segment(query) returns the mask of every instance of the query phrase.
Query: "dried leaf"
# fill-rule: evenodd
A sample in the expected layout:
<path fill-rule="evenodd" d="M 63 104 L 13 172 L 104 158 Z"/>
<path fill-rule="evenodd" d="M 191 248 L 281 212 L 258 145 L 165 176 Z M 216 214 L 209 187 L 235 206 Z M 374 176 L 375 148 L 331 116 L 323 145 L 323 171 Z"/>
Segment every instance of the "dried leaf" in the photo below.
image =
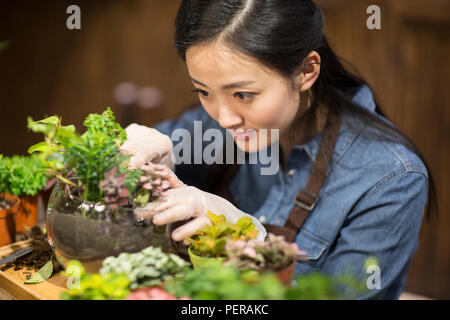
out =
<path fill-rule="evenodd" d="M 29 279 L 25 281 L 23 283 L 30 284 L 40 283 L 46 280 L 52 275 L 53 271 L 53 264 L 52 260 L 50 260 Z"/>

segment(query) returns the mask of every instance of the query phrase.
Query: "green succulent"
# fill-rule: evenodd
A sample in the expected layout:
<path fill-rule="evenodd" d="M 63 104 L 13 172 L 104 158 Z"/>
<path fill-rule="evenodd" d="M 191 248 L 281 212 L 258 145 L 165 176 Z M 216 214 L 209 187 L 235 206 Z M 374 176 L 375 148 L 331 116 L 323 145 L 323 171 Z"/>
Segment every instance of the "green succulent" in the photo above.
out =
<path fill-rule="evenodd" d="M 103 262 L 102 267 L 99 272 L 101 276 L 110 273 L 123 273 L 127 275 L 131 281 L 130 285 L 130 289 L 158 285 L 162 282 L 168 280 L 173 275 L 183 272 L 190 264 L 178 256 L 173 254 L 169 254 L 162 252 L 161 248 L 157 248 L 150 246 L 137 253 L 122 253 L 117 257 L 108 257 Z"/>

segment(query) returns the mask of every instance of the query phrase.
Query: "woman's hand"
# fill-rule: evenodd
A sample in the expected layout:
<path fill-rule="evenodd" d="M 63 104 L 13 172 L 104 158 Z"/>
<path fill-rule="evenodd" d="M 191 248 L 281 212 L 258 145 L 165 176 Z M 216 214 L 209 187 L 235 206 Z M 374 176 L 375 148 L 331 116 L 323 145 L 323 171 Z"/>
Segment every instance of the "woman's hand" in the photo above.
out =
<path fill-rule="evenodd" d="M 170 137 L 161 133 L 156 129 L 136 124 L 131 124 L 125 129 L 127 136 L 127 140 L 120 148 L 121 151 L 132 155 L 129 164 L 130 168 L 136 168 L 148 162 L 156 163 L 166 165 L 171 170 L 175 169 L 171 156 L 173 145 Z"/>
<path fill-rule="evenodd" d="M 157 225 L 164 225 L 193 218 L 193 220 L 186 223 L 172 232 L 172 239 L 175 241 L 180 241 L 190 236 L 210 223 L 210 219 L 207 215 L 207 209 L 216 214 L 221 214 L 225 216 L 227 220 L 235 224 L 240 217 L 247 216 L 252 218 L 254 224 L 259 231 L 257 239 L 264 240 L 267 234 L 261 223 L 255 218 L 243 212 L 234 206 L 227 200 L 213 194 L 208 193 L 192 186 L 182 185 L 178 184 L 178 187 L 169 190 L 165 192 L 162 198 L 150 203 L 146 206 L 136 212 L 138 219 L 152 219 L 153 223 Z"/>

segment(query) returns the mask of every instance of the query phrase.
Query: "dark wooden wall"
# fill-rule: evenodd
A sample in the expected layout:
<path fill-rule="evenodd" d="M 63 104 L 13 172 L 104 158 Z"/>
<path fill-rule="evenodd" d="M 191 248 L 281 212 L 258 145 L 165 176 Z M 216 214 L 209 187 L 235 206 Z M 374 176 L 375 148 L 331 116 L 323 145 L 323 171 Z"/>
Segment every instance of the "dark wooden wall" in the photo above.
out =
<path fill-rule="evenodd" d="M 174 21 L 179 1 L 135 0 L 125 1 L 121 0 L 71 1 L 63 0 L 49 1 L 0 0 L 0 40 L 10 40 L 10 47 L 0 54 L 0 146 L 0 154 L 25 153 L 28 146 L 42 138 L 26 131 L 26 115 L 37 119 L 54 114 L 61 115 L 64 123 L 73 123 L 82 131 L 82 120 L 91 112 L 100 112 L 110 106 L 123 122 L 127 121 L 126 110 L 117 104 L 113 95 L 115 86 L 122 82 L 133 82 L 139 87 L 155 86 L 162 91 L 163 101 L 156 109 L 135 109 L 136 120 L 143 124 L 151 125 L 169 117 L 176 117 L 182 109 L 197 99 L 193 93 L 185 65 L 177 56 L 173 44 Z M 82 30 L 67 30 L 66 25 L 66 7 L 75 3 L 81 7 Z M 13 132 L 14 139 L 7 138 Z"/>
<path fill-rule="evenodd" d="M 60 114 L 66 124 L 73 123 L 81 130 L 84 117 L 89 113 L 102 111 L 109 105 L 124 124 L 128 121 L 125 110 L 116 103 L 112 92 L 118 83 L 130 81 L 140 86 L 156 86 L 164 93 L 162 103 L 154 109 L 136 109 L 135 119 L 143 124 L 152 125 L 164 119 L 177 116 L 197 98 L 192 93 L 185 66 L 177 57 L 172 42 L 174 28 L 173 22 L 179 2 L 175 0 L 149 0 L 47 1 L 1 0 L 0 5 L 0 40 L 11 40 L 9 49 L 0 53 L 0 154 L 25 154 L 28 147 L 42 138 L 26 131 L 26 117 L 42 118 L 46 115 Z M 425 155 L 435 179 L 440 209 L 440 220 L 430 223 L 424 221 L 420 236 L 420 247 L 413 260 L 405 290 L 437 298 L 450 298 L 450 201 L 448 195 L 450 188 L 450 170 L 446 167 L 450 161 L 450 63 L 448 59 L 450 51 L 450 1 L 444 0 L 317 0 L 325 12 L 327 36 L 338 54 L 350 61 L 371 84 L 390 119 L 414 141 Z M 66 9 L 69 4 L 79 4 L 82 10 L 82 30 L 70 31 L 65 27 Z M 381 30 L 367 30 L 366 25 L 366 7 L 376 3 L 381 9 Z"/>

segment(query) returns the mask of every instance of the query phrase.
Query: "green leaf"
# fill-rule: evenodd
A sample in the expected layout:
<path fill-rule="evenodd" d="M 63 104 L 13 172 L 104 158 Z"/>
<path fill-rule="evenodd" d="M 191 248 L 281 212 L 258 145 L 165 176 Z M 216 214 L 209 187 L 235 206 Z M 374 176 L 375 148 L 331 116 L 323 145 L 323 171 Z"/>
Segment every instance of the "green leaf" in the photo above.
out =
<path fill-rule="evenodd" d="M 73 182 L 67 179 L 60 175 L 56 175 L 57 178 L 63 182 L 72 186 L 77 187 L 77 185 Z"/>
<path fill-rule="evenodd" d="M 58 116 L 51 116 L 39 121 L 37 121 L 38 123 L 51 124 L 55 126 L 57 126 L 60 122 L 60 120 Z"/>
<path fill-rule="evenodd" d="M 25 281 L 26 284 L 31 284 L 40 283 L 46 280 L 52 275 L 53 271 L 53 264 L 52 260 L 50 260 L 40 269 L 28 280 Z"/>
<path fill-rule="evenodd" d="M 45 142 L 41 142 L 32 146 L 28 149 L 28 153 L 41 152 L 45 152 L 49 150 L 49 147 L 47 143 Z"/>

